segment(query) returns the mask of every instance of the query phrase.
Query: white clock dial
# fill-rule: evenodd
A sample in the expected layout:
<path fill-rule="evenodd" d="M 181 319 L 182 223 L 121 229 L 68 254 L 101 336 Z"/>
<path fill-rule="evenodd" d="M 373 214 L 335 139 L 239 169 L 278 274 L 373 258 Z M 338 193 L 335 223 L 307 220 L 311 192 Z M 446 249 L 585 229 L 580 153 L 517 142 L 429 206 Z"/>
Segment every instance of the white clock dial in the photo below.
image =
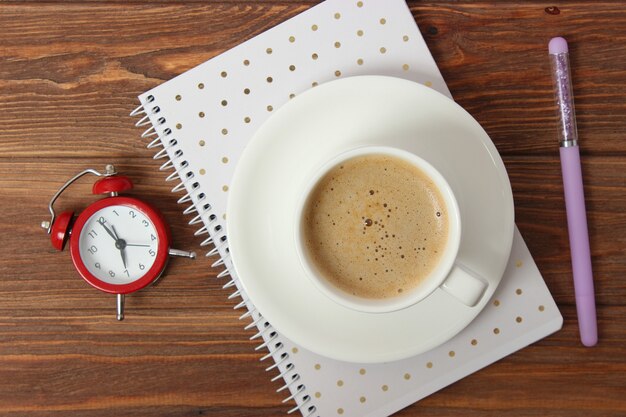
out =
<path fill-rule="evenodd" d="M 122 205 L 115 205 L 102 208 L 93 214 L 86 222 L 81 231 L 79 238 L 79 248 L 80 256 L 88 271 L 97 278 L 107 283 L 121 285 L 130 283 L 137 280 L 146 274 L 155 262 L 158 249 L 158 236 L 155 226 L 147 216 L 136 208 Z"/>

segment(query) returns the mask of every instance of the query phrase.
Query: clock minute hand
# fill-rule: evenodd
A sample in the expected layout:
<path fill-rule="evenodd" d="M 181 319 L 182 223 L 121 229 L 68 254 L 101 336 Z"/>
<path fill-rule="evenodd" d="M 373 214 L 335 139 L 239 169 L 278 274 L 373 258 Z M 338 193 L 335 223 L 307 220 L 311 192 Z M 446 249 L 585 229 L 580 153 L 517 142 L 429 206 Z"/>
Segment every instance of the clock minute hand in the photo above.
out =
<path fill-rule="evenodd" d="M 127 269 L 126 260 L 126 256 L 125 251 L 122 247 L 120 250 L 120 252 L 123 264 L 125 269 Z"/>
<path fill-rule="evenodd" d="M 126 242 L 122 239 L 120 239 L 113 225 L 111 225 L 111 226 L 113 233 L 114 238 L 116 239 L 115 246 L 119 249 L 122 261 L 125 269 L 127 270 L 125 247 L 127 246 Z"/>

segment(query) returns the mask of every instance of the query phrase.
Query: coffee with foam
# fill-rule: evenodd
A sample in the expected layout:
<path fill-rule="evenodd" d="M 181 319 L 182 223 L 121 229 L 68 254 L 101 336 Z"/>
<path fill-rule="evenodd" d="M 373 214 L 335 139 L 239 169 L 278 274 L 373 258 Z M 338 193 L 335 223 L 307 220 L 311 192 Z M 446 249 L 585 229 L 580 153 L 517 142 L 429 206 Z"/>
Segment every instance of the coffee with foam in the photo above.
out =
<path fill-rule="evenodd" d="M 325 280 L 346 293 L 359 297 L 371 299 L 387 299 L 401 295 L 416 288 L 425 280 L 438 264 L 447 244 L 449 232 L 448 214 L 445 202 L 437 186 L 431 178 L 419 168 L 404 159 L 392 155 L 370 154 L 348 159 L 333 167 L 317 182 L 306 201 L 303 212 L 301 227 L 305 250 L 311 263 Z"/>

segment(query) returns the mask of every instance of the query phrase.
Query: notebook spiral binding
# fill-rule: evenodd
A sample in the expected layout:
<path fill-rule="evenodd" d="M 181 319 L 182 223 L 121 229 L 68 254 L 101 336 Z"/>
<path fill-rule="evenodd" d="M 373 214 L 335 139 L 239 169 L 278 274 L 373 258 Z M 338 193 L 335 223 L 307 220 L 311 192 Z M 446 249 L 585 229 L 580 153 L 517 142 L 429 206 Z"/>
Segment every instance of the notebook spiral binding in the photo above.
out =
<path fill-rule="evenodd" d="M 187 192 L 177 200 L 177 204 L 189 204 L 182 214 L 195 216 L 187 223 L 191 225 L 203 224 L 195 231 L 194 236 L 208 235 L 200 244 L 202 248 L 213 244 L 213 248 L 206 253 L 207 257 L 217 255 L 221 252 L 229 253 L 227 237 L 221 225 L 215 225 L 217 218 L 209 202 L 204 202 L 206 196 L 200 189 L 200 184 L 194 180 L 195 174 L 189 169 L 182 150 L 177 148 L 178 143 L 175 138 L 171 138 L 172 130 L 166 126 L 166 118 L 159 115 L 160 109 L 153 95 L 148 95 L 145 103 L 141 104 L 130 113 L 130 117 L 141 117 L 134 125 L 140 127 L 150 126 L 141 134 L 141 138 L 151 141 L 145 146 L 156 151 L 153 157 L 156 160 L 167 158 L 160 167 L 160 171 L 174 170 L 166 177 L 165 182 L 179 181 L 171 190 L 174 194 L 185 190 Z M 249 340 L 264 340 L 254 350 L 268 349 L 268 353 L 260 358 L 260 362 L 274 357 L 274 363 L 265 369 L 269 372 L 278 369 L 278 374 L 271 379 L 272 383 L 283 378 L 284 384 L 275 391 L 280 392 L 286 391 L 292 393 L 281 401 L 286 403 L 292 400 L 297 404 L 286 413 L 291 414 L 299 410 L 305 417 L 312 417 L 317 408 L 312 403 L 310 395 L 306 394 L 306 386 L 302 384 L 293 364 L 289 361 L 290 356 L 282 342 L 276 340 L 278 334 L 270 324 L 239 289 L 237 279 L 231 276 L 225 265 L 225 260 L 221 257 L 210 266 L 216 268 L 223 265 L 223 269 L 216 278 L 230 278 L 222 288 L 234 290 L 227 299 L 241 299 L 234 307 L 235 311 L 246 307 L 246 311 L 238 318 L 241 320 L 250 318 L 251 322 L 244 327 L 244 330 L 259 329 Z M 156 118 L 156 124 L 152 120 Z"/>

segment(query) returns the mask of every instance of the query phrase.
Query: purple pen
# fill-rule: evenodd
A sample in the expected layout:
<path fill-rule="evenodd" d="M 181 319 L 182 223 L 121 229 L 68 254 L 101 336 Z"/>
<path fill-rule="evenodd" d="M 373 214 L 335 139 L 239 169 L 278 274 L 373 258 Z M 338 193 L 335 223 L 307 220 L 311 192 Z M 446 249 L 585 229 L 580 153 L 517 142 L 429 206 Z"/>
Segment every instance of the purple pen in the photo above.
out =
<path fill-rule="evenodd" d="M 594 346 L 597 342 L 597 329 L 595 299 L 586 214 L 576 122 L 573 95 L 569 65 L 568 45 L 565 39 L 561 37 L 555 37 L 549 41 L 549 52 L 560 122 L 558 133 L 560 144 L 560 153 L 571 256 L 578 321 L 581 341 L 586 346 Z"/>

